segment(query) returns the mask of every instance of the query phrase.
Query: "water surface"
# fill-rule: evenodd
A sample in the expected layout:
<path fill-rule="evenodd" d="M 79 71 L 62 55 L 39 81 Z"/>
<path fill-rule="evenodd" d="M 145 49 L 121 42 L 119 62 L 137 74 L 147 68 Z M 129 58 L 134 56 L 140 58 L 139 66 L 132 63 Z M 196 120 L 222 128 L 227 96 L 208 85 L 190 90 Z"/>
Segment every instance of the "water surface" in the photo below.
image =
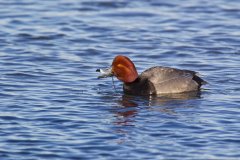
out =
<path fill-rule="evenodd" d="M 23 0 L 0 1 L 0 100 L 0 157 L 5 160 L 26 159 L 193 159 L 238 159 L 240 155 L 239 151 L 240 145 L 239 129 L 240 119 L 240 83 L 239 79 L 240 57 L 240 2 L 236 0 L 217 0 L 213 1 L 199 0 L 189 0 L 183 1 L 175 0 L 167 2 L 151 0 L 147 1 L 109 0 L 67 0 L 45 1 Z M 204 87 L 200 94 L 169 97 L 160 96 L 154 97 L 128 96 L 122 93 L 122 84 L 115 79 L 116 91 L 113 87 L 111 78 L 98 81 L 95 69 L 102 67 L 108 67 L 114 57 L 119 54 L 128 56 L 134 61 L 139 73 L 152 66 L 160 65 L 192 70 L 200 72 L 204 79 L 210 83 Z"/>

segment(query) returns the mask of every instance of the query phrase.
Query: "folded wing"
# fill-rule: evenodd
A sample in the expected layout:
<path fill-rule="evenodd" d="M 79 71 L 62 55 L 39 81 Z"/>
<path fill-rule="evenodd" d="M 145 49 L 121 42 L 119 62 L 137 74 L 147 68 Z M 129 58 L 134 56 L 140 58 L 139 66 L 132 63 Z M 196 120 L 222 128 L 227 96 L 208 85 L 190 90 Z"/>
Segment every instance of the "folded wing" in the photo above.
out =
<path fill-rule="evenodd" d="M 167 67 L 163 67 L 159 66 L 157 67 L 153 67 L 145 71 L 140 76 L 148 78 L 151 83 L 152 83 L 156 90 L 157 94 L 170 93 L 177 93 L 200 90 L 199 89 L 202 84 L 207 83 L 195 74 L 197 74 L 198 73 L 193 71 L 187 70 L 183 70 Z"/>

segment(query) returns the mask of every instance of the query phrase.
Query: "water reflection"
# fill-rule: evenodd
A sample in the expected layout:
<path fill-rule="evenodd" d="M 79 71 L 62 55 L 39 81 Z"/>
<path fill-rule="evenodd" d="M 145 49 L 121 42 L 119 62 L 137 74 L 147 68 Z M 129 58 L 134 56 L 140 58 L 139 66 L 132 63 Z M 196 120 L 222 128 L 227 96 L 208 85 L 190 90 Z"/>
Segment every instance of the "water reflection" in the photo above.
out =
<path fill-rule="evenodd" d="M 177 107 L 178 108 L 184 108 L 193 107 L 189 104 L 189 100 L 201 98 L 201 93 L 199 92 L 188 92 L 190 93 L 172 94 L 165 95 L 145 96 L 135 96 L 123 94 L 117 101 L 116 100 L 117 104 L 114 108 L 113 113 L 115 118 L 112 122 L 112 123 L 114 127 L 114 131 L 119 137 L 117 141 L 117 143 L 124 143 L 131 139 L 131 130 L 138 124 L 141 119 L 137 119 L 142 116 L 144 115 L 142 115 L 145 109 L 149 111 L 146 113 L 157 112 L 161 112 L 158 114 L 164 114 L 172 116 L 179 116 L 176 112 Z M 141 115 L 139 114 L 141 111 Z"/>
<path fill-rule="evenodd" d="M 134 98 L 133 96 L 129 96 L 123 95 L 121 99 L 117 101 L 118 107 L 114 112 L 116 118 L 116 122 L 113 122 L 117 125 L 124 125 L 124 126 L 128 125 L 132 125 L 132 123 L 134 120 L 133 116 L 134 117 L 136 116 L 138 111 L 137 110 L 138 105 L 135 101 L 134 103 Z"/>
<path fill-rule="evenodd" d="M 185 100 L 196 99 L 201 98 L 201 92 L 197 91 L 193 91 L 193 92 L 180 93 L 176 94 L 164 94 L 158 95 L 140 96 L 135 96 L 124 94 L 121 99 L 121 100 L 118 101 L 118 104 L 125 107 L 136 107 L 140 105 L 153 106 L 161 106 L 167 103 L 177 101 L 181 101 Z"/>
<path fill-rule="evenodd" d="M 189 93 L 173 94 L 156 95 L 144 96 L 136 96 L 128 95 L 124 94 L 117 102 L 118 106 L 115 109 L 113 113 L 115 114 L 116 119 L 114 122 L 115 125 L 133 125 L 135 124 L 131 124 L 135 121 L 135 117 L 137 116 L 140 109 L 157 110 L 166 114 L 175 114 L 175 108 L 180 108 L 184 107 L 184 108 L 188 107 L 188 100 L 201 98 L 201 92 L 187 92 Z"/>
<path fill-rule="evenodd" d="M 151 96 L 148 97 L 148 104 L 146 105 L 151 106 L 161 106 L 171 102 L 183 101 L 185 100 L 196 99 L 201 97 L 201 92 L 197 91 L 193 91 L 191 92 L 182 93 L 174 94 L 167 94 Z"/>

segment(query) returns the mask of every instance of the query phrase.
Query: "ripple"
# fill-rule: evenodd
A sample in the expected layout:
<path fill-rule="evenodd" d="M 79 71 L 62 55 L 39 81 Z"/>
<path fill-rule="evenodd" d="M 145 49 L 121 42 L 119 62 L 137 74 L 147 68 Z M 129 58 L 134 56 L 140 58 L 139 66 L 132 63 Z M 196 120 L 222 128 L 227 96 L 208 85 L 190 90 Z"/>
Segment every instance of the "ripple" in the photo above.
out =
<path fill-rule="evenodd" d="M 52 40 L 61 38 L 65 36 L 64 34 L 55 34 L 49 35 L 49 34 L 45 36 L 44 35 L 40 35 L 38 36 L 30 34 L 25 33 L 21 33 L 17 35 L 18 37 L 22 39 L 31 41 L 34 40 L 38 41 L 47 40 Z"/>
<path fill-rule="evenodd" d="M 239 23 L 239 1 L 217 0 L 219 1 L 189 0 L 183 3 L 176 1 L 163 2 L 154 0 L 144 1 L 83 0 L 78 2 L 74 0 L 62 1 L 44 1 L 38 2 L 33 0 L 23 1 L 12 0 L 0 3 L 1 7 L 0 16 L 0 95 L 1 99 L 0 108 L 0 125 L 2 129 L 0 133 L 0 159 L 80 159 L 140 159 L 199 159 L 199 155 L 204 159 L 237 159 L 239 155 L 239 77 Z M 114 57 L 119 54 L 126 55 L 133 60 L 140 73 L 151 66 L 167 66 L 198 71 L 209 84 L 205 85 L 202 91 L 197 93 L 146 97 L 125 95 L 122 90 L 122 83 L 115 78 L 113 87 L 111 78 L 107 79 L 97 79 L 96 68 L 106 67 L 110 66 Z"/>
<path fill-rule="evenodd" d="M 122 8 L 126 6 L 127 6 L 128 3 L 123 1 L 97 1 L 89 2 L 86 1 L 81 3 L 83 6 L 93 6 L 97 8 L 103 8 L 107 9 L 105 8 L 110 9 L 108 8 L 113 9 L 118 8 Z"/>

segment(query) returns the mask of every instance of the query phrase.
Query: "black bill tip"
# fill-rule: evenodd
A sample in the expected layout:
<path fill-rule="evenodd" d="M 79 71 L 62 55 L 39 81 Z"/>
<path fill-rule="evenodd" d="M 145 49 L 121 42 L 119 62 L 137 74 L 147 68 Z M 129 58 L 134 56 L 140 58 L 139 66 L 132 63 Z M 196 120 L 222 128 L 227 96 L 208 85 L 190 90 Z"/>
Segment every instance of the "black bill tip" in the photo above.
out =
<path fill-rule="evenodd" d="M 100 69 L 97 69 L 96 72 L 100 72 Z"/>

